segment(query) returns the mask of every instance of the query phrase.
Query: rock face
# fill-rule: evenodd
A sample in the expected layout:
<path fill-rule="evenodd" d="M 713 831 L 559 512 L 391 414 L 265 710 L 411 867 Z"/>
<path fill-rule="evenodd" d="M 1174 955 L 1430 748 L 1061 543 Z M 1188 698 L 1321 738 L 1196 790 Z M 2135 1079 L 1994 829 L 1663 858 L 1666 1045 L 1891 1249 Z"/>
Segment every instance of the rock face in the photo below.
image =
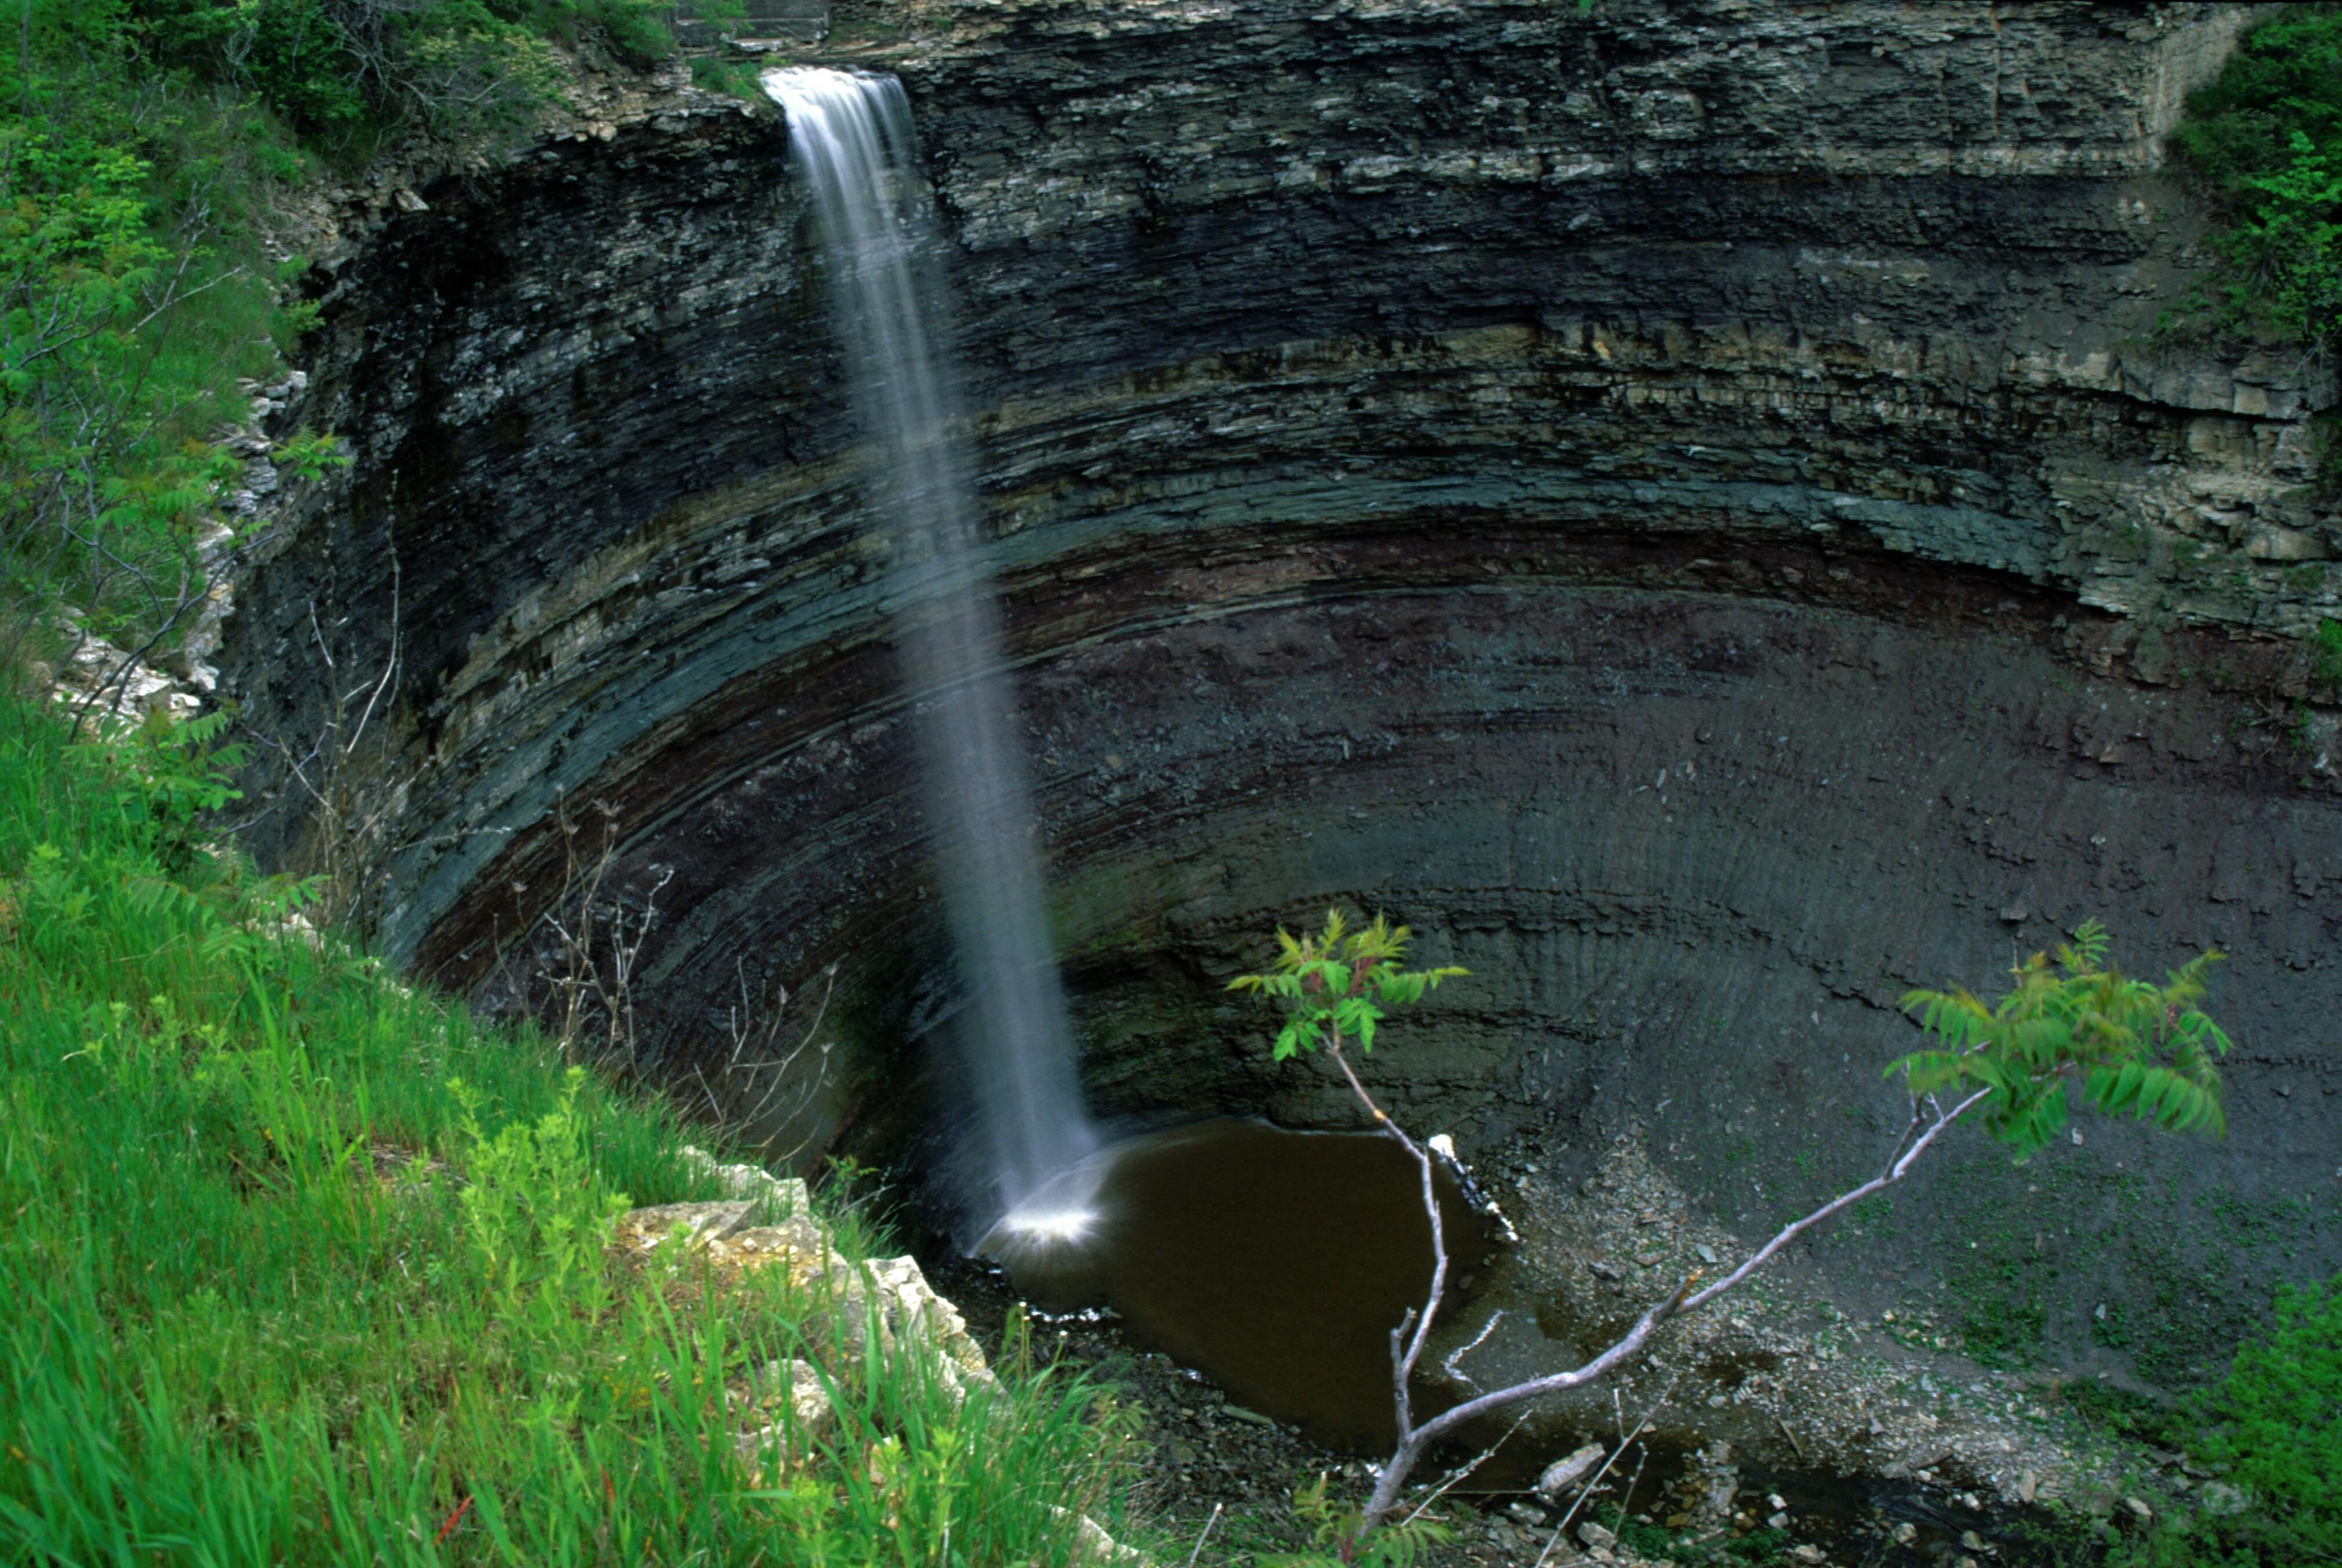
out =
<path fill-rule="evenodd" d="M 2342 823 L 2307 635 L 2337 606 L 2336 516 L 2307 488 L 2322 372 L 2157 338 L 2157 321 L 2189 286 L 2197 200 L 2160 170 L 2159 140 L 2247 8 L 2187 5 L 1626 3 L 1006 3 L 840 14 L 835 55 L 905 76 L 954 238 L 982 481 L 996 532 L 1094 1100 L 1134 1120 L 1265 1108 L 1304 1121 L 1344 1114 L 1337 1089 L 1259 1063 L 1256 1019 L 1216 994 L 1267 933 L 1340 898 L 1409 920 L 1474 973 L 1379 1070 L 1399 1103 L 1475 1153 L 1520 1141 L 1566 1168 L 1632 1114 L 1661 1118 L 1683 1182 L 1727 1220 L 1842 1176 L 1896 1114 L 1876 1068 L 1910 1038 L 1890 1010 L 1908 984 L 1989 982 L 2010 956 L 2097 913 L 2142 968 L 2214 942 L 2234 954 L 2215 1004 L 2237 1034 L 2230 1142 L 2176 1156 L 2111 1128 L 2072 1158 L 2176 1196 L 2154 1257 L 2077 1263 L 2029 1312 L 2077 1357 L 2114 1352 L 2085 1316 L 2108 1292 L 2215 1325 L 2264 1295 L 2277 1248 L 2222 1263 L 2191 1205 L 2217 1186 L 2273 1202 L 2330 1192 Z M 224 676 L 262 733 L 305 746 L 334 681 L 396 665 L 395 694 L 349 768 L 385 798 L 382 936 L 423 971 L 496 999 L 565 881 L 556 800 L 606 802 L 619 826 L 608 890 L 659 898 L 636 992 L 654 1070 L 725 1063 L 740 1021 L 834 963 L 823 1029 L 843 1045 L 812 1130 L 898 1148 L 933 1124 L 930 1072 L 906 1039 L 949 1020 L 885 621 L 886 543 L 858 529 L 849 431 L 811 247 L 774 115 L 674 86 L 599 131 L 426 189 L 335 265 L 303 419 L 350 436 L 359 459 L 330 489 L 295 498 L 230 626 Z M 1957 1203 L 1916 1195 L 1889 1252 L 1927 1259 L 1975 1204 L 2022 1203 L 2023 1179 L 1979 1173 Z M 2342 1262 L 2332 1229 L 2301 1222 L 2292 1270 Z M 289 851 L 291 810 L 255 831 Z"/>

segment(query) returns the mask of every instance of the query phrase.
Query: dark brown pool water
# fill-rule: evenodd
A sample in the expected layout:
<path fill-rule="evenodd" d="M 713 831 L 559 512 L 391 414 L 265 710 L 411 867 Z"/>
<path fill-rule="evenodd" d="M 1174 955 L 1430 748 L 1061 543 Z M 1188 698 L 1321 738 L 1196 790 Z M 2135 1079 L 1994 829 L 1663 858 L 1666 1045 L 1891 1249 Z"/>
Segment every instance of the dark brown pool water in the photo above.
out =
<path fill-rule="evenodd" d="M 1077 1241 L 988 1241 L 984 1250 L 1006 1267 L 1017 1290 L 1042 1309 L 1062 1313 L 1101 1303 L 1119 1313 L 1126 1338 L 1201 1372 L 1241 1406 L 1296 1425 L 1326 1443 L 1376 1453 L 1392 1439 L 1388 1333 L 1428 1290 L 1433 1259 L 1416 1164 L 1382 1134 L 1296 1132 L 1250 1120 L 1221 1119 L 1129 1141 L 1109 1154 L 1087 1206 L 1096 1219 Z M 1444 1168 L 1437 1182 L 1450 1259 L 1449 1311 L 1486 1258 L 1485 1225 Z M 1439 1407 L 1433 1393 L 1418 1390 L 1417 1416 Z"/>

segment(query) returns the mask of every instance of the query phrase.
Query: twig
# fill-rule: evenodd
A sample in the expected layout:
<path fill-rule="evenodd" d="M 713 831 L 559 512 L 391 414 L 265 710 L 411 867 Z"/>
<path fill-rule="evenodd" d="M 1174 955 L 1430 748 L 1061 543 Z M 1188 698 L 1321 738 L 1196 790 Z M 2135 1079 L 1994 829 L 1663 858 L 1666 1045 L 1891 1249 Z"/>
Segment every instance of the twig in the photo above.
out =
<path fill-rule="evenodd" d="M 1647 1463 L 1648 1450 L 1646 1446 L 1637 1446 L 1637 1464 L 1624 1491 L 1612 1531 L 1614 1541 L 1623 1536 L 1624 1527 L 1636 1489 L 1639 1484 L 1640 1477 Z"/>
<path fill-rule="evenodd" d="M 1511 1427 L 1493 1443 L 1465 1464 L 1456 1469 L 1401 1522 L 1401 1527 L 1419 1517 L 1443 1495 L 1496 1453 L 1503 1444 L 1517 1433 L 1528 1417 L 1526 1412 L 1516 1419 Z"/>
<path fill-rule="evenodd" d="M 1619 1443 L 1592 1476 L 1584 1483 L 1556 1526 L 1533 1568 L 1541 1568 L 1579 1509 L 1626 1450 L 1642 1433 L 1672 1393 L 1677 1378 L 1672 1376 L 1659 1397 L 1646 1412 L 1631 1433 L 1622 1433 Z"/>
<path fill-rule="evenodd" d="M 1194 1568 L 1199 1559 L 1202 1549 L 1223 1511 L 1224 1505 L 1216 1501 L 1187 1559 L 1187 1568 Z"/>

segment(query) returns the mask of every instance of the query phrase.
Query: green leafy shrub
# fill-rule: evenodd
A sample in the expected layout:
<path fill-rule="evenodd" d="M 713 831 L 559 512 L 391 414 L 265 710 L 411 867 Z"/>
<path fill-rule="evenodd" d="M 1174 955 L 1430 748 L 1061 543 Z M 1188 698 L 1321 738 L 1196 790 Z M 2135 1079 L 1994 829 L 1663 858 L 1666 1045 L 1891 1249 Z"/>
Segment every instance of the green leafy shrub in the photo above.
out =
<path fill-rule="evenodd" d="M 195 546 L 242 465 L 209 437 L 242 414 L 236 379 L 265 375 L 296 335 L 277 301 L 277 281 L 258 260 L 258 215 L 276 183 L 301 172 L 301 156 L 256 113 L 143 68 L 114 0 L 25 0 L 0 60 L 0 590 L 22 607 L 65 600 L 87 612 L 89 630 L 135 646 L 166 639 L 202 602 L 206 584 Z"/>
<path fill-rule="evenodd" d="M 1280 1061 L 1325 1046 L 1335 1050 L 1354 1038 L 1362 1052 L 1372 1054 L 1376 1026 L 1390 1008 L 1413 1004 L 1445 980 L 1466 975 L 1469 972 L 1455 965 L 1409 973 L 1398 967 L 1413 933 L 1406 925 L 1393 926 L 1379 914 L 1366 927 L 1352 932 L 1339 910 L 1331 910 L 1324 932 L 1295 937 L 1278 928 L 1279 954 L 1270 972 L 1238 976 L 1227 984 L 1230 990 L 1254 992 L 1286 1004 L 1286 1019 L 1273 1044 L 1273 1060 Z"/>
<path fill-rule="evenodd" d="M 661 0 L 111 0 L 117 25 L 164 61 L 244 88 L 309 141 L 337 151 L 365 153 L 385 129 L 415 128 L 443 135 L 473 135 L 512 122 L 553 95 L 560 80 L 547 46 L 596 38 L 639 64 L 672 52 L 671 5 Z"/>
<path fill-rule="evenodd" d="M 2227 223 L 2209 241 L 2222 265 L 2207 295 L 2193 302 L 2216 327 L 2323 350 L 2342 325 L 2342 10 L 2324 4 L 2292 7 L 2246 34 L 2215 81 L 2193 95 L 2171 143 L 2217 191 L 2227 209 Z"/>
<path fill-rule="evenodd" d="M 225 521 L 220 503 L 242 477 L 242 463 L 214 438 L 246 414 L 239 380 L 272 377 L 317 312 L 296 295 L 300 264 L 272 265 L 263 238 L 285 186 L 306 178 L 318 155 L 360 162 L 395 137 L 475 138 L 511 132 L 557 97 L 564 74 L 555 45 L 588 42 L 641 60 L 671 49 L 663 0 L 12 0 L 0 68 L 0 595 L 24 614 L 66 603 L 85 611 L 87 629 L 132 651 L 167 653 L 206 599 L 205 534 Z M 278 460 L 304 479 L 344 461 L 331 438 L 305 432 L 282 444 Z"/>
<path fill-rule="evenodd" d="M 2202 1457 L 2228 1469 L 2227 1480 L 2246 1489 L 2261 1516 L 2251 1524 L 2232 1527 L 2232 1533 L 2259 1535 L 2268 1560 L 2305 1562 L 2342 1560 L 2342 1277 L 2321 1285 L 2279 1291 L 2272 1332 L 2239 1349 L 2227 1376 L 2205 1401 L 2209 1424 L 2200 1442 Z"/>
<path fill-rule="evenodd" d="M 510 1313 L 528 1317 L 549 1338 L 594 1321 L 608 1305 L 609 1289 L 602 1254 L 611 1223 L 631 1205 L 626 1194 L 611 1191 L 593 1168 L 577 1102 L 586 1074 L 573 1066 L 555 1105 L 534 1124 L 516 1120 L 490 1136 L 479 1124 L 480 1097 L 456 1079 L 448 1085 L 461 1109 L 459 1157 L 470 1177 L 458 1200 L 475 1257 Z"/>

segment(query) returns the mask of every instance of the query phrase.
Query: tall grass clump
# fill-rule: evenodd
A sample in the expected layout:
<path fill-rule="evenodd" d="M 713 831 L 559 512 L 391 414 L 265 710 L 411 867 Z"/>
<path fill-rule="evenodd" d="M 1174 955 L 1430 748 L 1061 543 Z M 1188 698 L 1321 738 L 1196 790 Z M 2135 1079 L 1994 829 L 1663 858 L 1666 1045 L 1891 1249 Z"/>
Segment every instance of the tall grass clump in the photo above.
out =
<path fill-rule="evenodd" d="M 0 1561 L 98 1563 L 1071 1563 L 1083 1513 L 1114 1524 L 1119 1420 L 1094 1390 L 1053 1370 L 1006 1367 L 999 1386 L 956 1393 L 915 1347 L 825 1361 L 840 1418 L 834 1435 L 738 1450 L 757 1369 L 836 1339 L 779 1269 L 723 1280 L 677 1256 L 653 1268 L 606 1253 L 608 1219 L 625 1205 L 718 1196 L 677 1155 L 686 1130 L 665 1106 L 628 1097 L 568 1064 L 538 1034 L 475 1026 L 460 1007 L 399 984 L 372 961 L 287 919 L 316 890 L 270 877 L 202 841 L 203 811 L 226 790 L 202 724 L 76 741 L 39 700 L 0 695 Z"/>

